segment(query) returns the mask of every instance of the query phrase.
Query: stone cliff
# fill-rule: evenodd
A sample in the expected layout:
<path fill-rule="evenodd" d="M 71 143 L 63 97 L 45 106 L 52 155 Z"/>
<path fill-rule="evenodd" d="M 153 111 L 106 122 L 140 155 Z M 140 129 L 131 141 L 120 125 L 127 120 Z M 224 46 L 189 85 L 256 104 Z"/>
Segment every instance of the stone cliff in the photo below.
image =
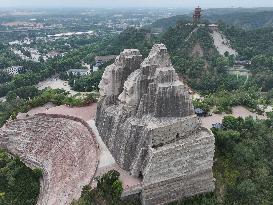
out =
<path fill-rule="evenodd" d="M 212 172 L 214 149 L 214 138 L 210 131 L 201 127 L 199 120 L 195 115 L 187 87 L 180 81 L 173 67 L 165 45 L 161 44 L 155 44 L 148 57 L 143 61 L 138 50 L 124 50 L 113 65 L 107 67 L 100 84 L 100 92 L 101 96 L 98 104 L 96 120 L 96 124 L 101 137 L 120 166 L 135 176 L 143 178 L 142 204 L 165 204 L 189 196 L 214 190 L 214 180 Z"/>

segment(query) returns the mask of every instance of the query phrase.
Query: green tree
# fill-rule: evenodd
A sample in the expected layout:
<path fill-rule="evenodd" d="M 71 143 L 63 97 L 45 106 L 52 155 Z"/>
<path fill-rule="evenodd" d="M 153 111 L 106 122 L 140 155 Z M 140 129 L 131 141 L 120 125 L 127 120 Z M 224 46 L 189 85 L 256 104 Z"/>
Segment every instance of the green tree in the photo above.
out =
<path fill-rule="evenodd" d="M 114 204 L 120 199 L 122 191 L 123 191 L 122 184 L 119 180 L 119 178 L 120 174 L 116 171 L 114 170 L 112 170 L 107 173 L 103 175 L 104 176 L 98 178 L 97 187 L 98 192 L 100 193 L 103 198 L 110 202 L 110 201 Z"/>
<path fill-rule="evenodd" d="M 0 191 L 1 195 L 0 200 L 0 204 L 11 205 L 35 205 L 39 194 L 40 187 L 39 180 L 41 176 L 41 172 L 38 170 L 32 170 L 23 164 L 18 157 L 13 157 L 9 156 L 5 151 L 0 150 Z"/>

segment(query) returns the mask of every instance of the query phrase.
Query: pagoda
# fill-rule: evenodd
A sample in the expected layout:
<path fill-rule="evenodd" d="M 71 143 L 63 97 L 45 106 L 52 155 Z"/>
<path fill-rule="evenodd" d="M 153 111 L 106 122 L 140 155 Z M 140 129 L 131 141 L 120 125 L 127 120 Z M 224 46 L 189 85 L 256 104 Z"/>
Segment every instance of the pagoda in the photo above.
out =
<path fill-rule="evenodd" d="M 199 6 L 196 8 L 195 8 L 193 16 L 193 21 L 195 22 L 199 22 L 201 18 L 201 14 L 202 10 Z"/>

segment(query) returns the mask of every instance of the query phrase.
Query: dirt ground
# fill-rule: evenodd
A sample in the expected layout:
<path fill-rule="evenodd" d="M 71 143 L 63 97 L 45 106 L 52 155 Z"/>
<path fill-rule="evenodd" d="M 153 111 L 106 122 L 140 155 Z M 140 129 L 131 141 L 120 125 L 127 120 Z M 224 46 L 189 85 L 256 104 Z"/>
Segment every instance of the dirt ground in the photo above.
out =
<path fill-rule="evenodd" d="M 30 111 L 26 113 L 26 114 L 31 115 L 34 115 L 39 113 L 54 114 L 59 114 L 71 116 L 79 118 L 84 120 L 87 121 L 94 119 L 96 114 L 97 105 L 98 104 L 94 103 L 88 106 L 80 107 L 70 107 L 65 105 L 57 106 L 56 106 L 51 103 L 49 103 L 43 106 L 31 109 Z M 19 117 L 20 119 L 20 116 L 25 115 L 25 114 L 19 114 Z"/>
<path fill-rule="evenodd" d="M 266 116 L 262 115 L 259 115 L 255 113 L 251 112 L 244 107 L 240 106 L 237 106 L 232 109 L 232 115 L 236 117 L 241 117 L 245 118 L 250 116 L 254 118 L 255 119 L 266 119 Z M 218 123 L 222 123 L 223 118 L 226 116 L 228 116 L 228 114 L 213 114 L 212 116 L 204 117 L 201 118 L 202 125 L 207 128 L 209 129 L 212 128 L 212 124 Z"/>

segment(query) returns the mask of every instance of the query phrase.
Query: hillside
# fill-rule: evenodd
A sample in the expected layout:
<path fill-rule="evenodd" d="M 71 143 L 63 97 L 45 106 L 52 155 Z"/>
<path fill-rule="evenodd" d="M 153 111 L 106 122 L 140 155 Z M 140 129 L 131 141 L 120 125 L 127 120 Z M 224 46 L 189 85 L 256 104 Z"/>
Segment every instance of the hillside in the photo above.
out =
<path fill-rule="evenodd" d="M 160 28 L 164 31 L 165 31 L 172 27 L 175 27 L 178 22 L 181 22 L 186 23 L 190 21 L 191 19 L 192 18 L 188 15 L 176 15 L 178 16 L 174 16 L 167 18 L 160 19 L 154 22 L 151 26 L 153 28 Z"/>
<path fill-rule="evenodd" d="M 254 29 L 266 27 L 272 27 L 273 25 L 273 8 L 266 8 L 260 7 L 262 8 L 218 8 L 208 9 L 203 11 L 203 18 L 210 21 L 211 22 L 219 22 L 219 21 L 227 24 L 239 27 L 245 29 Z"/>
<path fill-rule="evenodd" d="M 250 9 L 242 8 L 216 8 L 212 9 L 207 9 L 203 10 L 202 15 L 202 22 L 210 22 L 215 23 L 220 22 L 238 27 L 249 30 L 254 29 L 269 27 L 273 27 L 273 8 L 248 8 Z M 186 22 L 190 22 L 192 19 L 192 13 L 174 16 L 167 18 L 160 19 L 155 22 L 150 26 L 153 28 L 160 28 L 164 31 L 171 27 L 174 27 L 179 21 Z"/>
<path fill-rule="evenodd" d="M 109 55 L 118 54 L 125 49 L 129 49 L 134 48 L 139 49 L 144 56 L 147 56 L 153 44 L 153 43 L 157 41 L 157 38 L 153 35 L 149 29 L 142 29 L 128 28 L 119 35 L 118 35 L 103 43 L 98 50 L 98 55 Z"/>
<path fill-rule="evenodd" d="M 226 36 L 229 38 L 232 45 L 239 53 L 239 58 L 244 59 L 252 60 L 252 65 L 250 66 L 253 76 L 253 78 L 259 87 L 264 91 L 270 91 L 273 87 L 273 32 L 273 28 L 265 28 L 257 29 L 249 31 L 234 27 L 230 26 L 222 26 L 221 29 Z"/>
<path fill-rule="evenodd" d="M 178 73 L 183 76 L 184 79 L 190 83 L 193 81 L 200 79 L 201 76 L 200 73 L 206 73 L 210 70 L 212 71 L 213 64 L 215 58 L 220 57 L 213 43 L 213 38 L 211 37 L 209 29 L 206 27 L 199 27 L 195 25 L 179 23 L 174 28 L 170 28 L 162 37 L 161 41 L 166 45 L 170 52 L 174 66 Z"/>
<path fill-rule="evenodd" d="M 272 27 L 273 25 L 273 11 L 255 11 L 257 10 L 251 11 L 246 11 L 242 10 L 244 11 L 236 11 L 228 13 L 220 14 L 210 13 L 210 11 L 204 12 L 204 18 L 207 19 L 212 22 L 216 22 L 220 21 L 230 25 L 232 25 L 240 27 L 244 29 L 254 29 L 266 27 Z"/>
<path fill-rule="evenodd" d="M 232 57 L 221 56 L 215 47 L 213 38 L 210 29 L 206 26 L 199 26 L 192 24 L 183 22 L 179 22 L 175 27 L 169 29 L 160 36 L 154 36 L 151 30 L 145 29 L 139 29 L 129 28 L 116 37 L 105 43 L 106 45 L 97 50 L 102 54 L 115 54 L 126 48 L 138 48 L 145 58 L 147 56 L 147 52 L 154 43 L 164 43 L 167 47 L 170 53 L 174 67 L 179 75 L 182 76 L 186 83 L 196 90 L 206 93 L 214 92 L 219 89 L 226 88 L 227 90 L 231 90 L 241 85 L 241 80 L 231 76 L 226 76 L 227 71 L 226 66 L 232 64 L 234 60 Z M 230 80 L 226 80 L 227 77 Z"/>
<path fill-rule="evenodd" d="M 255 56 L 255 55 L 264 54 L 269 55 L 273 53 L 273 27 L 264 28 L 256 29 L 250 31 L 242 29 L 238 27 L 236 27 L 225 25 L 221 25 L 221 29 L 231 42 L 231 43 L 238 51 L 241 56 L 247 58 L 251 58 Z"/>
<path fill-rule="evenodd" d="M 218 112 L 227 112 L 234 105 L 244 105 L 255 109 L 258 103 L 262 102 L 263 98 L 257 88 L 261 86 L 266 92 L 272 88 L 273 61 L 271 49 L 272 33 L 272 28 L 256 29 L 252 31 L 248 31 L 229 26 L 220 26 L 220 30 L 230 42 L 233 48 L 239 51 L 239 58 L 246 59 L 252 59 L 253 64 L 250 67 L 255 76 L 244 86 L 244 79 L 239 77 L 235 78 L 227 73 L 226 66 L 232 66 L 234 62 L 233 58 L 220 56 L 215 47 L 209 30 L 205 27 L 199 27 L 197 31 L 186 41 L 191 32 L 197 28 L 194 26 L 187 26 L 183 24 L 179 24 L 175 27 L 170 29 L 163 35 L 162 40 L 167 46 L 171 53 L 175 68 L 183 77 L 191 88 L 198 90 L 204 93 L 209 94 L 202 103 L 194 105 L 204 108 L 214 106 L 216 106 Z M 207 204 L 211 205 L 222 204 L 270 204 L 272 200 L 272 184 L 271 175 L 272 168 L 269 158 L 258 150 L 266 150 L 272 152 L 267 149 L 271 146 L 268 142 L 267 134 L 271 132 L 272 118 L 261 122 L 249 119 L 244 120 L 240 118 L 226 117 L 223 122 L 223 128 L 213 130 L 216 138 L 216 152 L 214 168 L 214 175 L 216 179 L 216 191 L 211 195 L 195 197 L 184 202 L 178 203 L 180 205 L 192 205 Z M 201 48 L 203 55 L 192 56 L 192 52 L 197 48 Z M 266 99 L 272 103 L 272 98 L 267 95 Z M 258 171 L 253 170 L 268 170 L 262 173 Z M 207 69 L 204 63 L 208 63 Z M 258 143 L 254 143 L 257 139 Z"/>

